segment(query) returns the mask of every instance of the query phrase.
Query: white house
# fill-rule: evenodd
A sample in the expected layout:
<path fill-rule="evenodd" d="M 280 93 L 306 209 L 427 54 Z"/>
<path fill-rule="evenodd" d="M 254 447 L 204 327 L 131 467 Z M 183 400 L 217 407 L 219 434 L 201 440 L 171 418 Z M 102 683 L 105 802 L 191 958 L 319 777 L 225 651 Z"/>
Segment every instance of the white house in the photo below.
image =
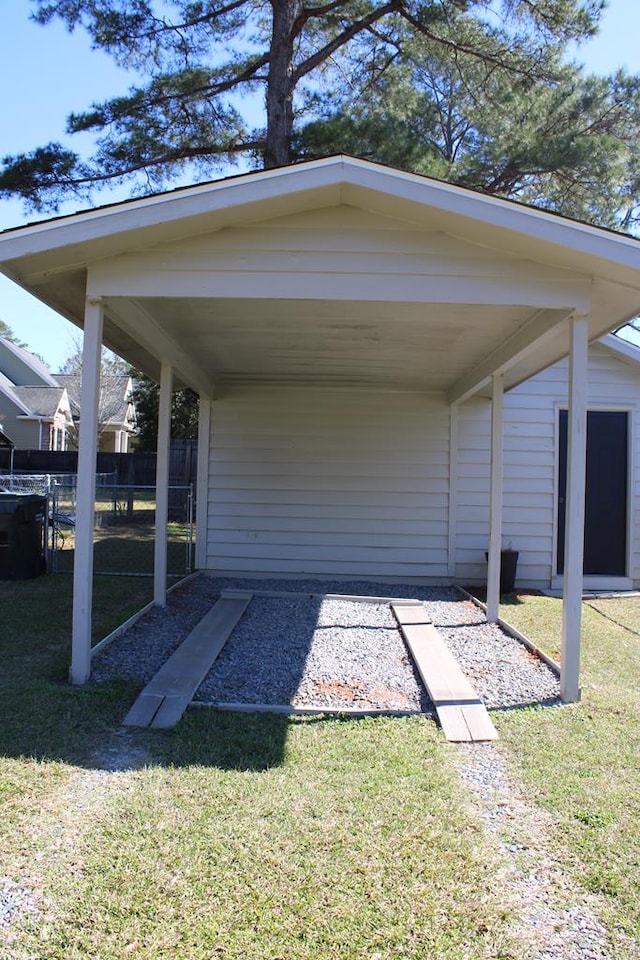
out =
<path fill-rule="evenodd" d="M 585 589 L 620 590 L 640 587 L 640 349 L 616 336 L 607 336 L 589 347 L 587 386 L 587 477 L 585 534 L 584 583 Z M 504 413 L 504 451 L 502 531 L 503 542 L 519 552 L 517 585 L 538 588 L 561 588 L 564 559 L 564 492 L 566 484 L 566 425 L 568 366 L 566 358 L 505 394 Z M 484 582 L 486 575 L 485 551 L 488 538 L 490 403 L 475 397 L 459 407 L 459 418 L 455 499 L 455 578 L 462 583 Z"/>
<path fill-rule="evenodd" d="M 77 448 L 77 426 L 80 416 L 81 374 L 52 374 L 39 358 L 6 338 L 0 337 L 0 421 L 10 432 L 15 447 L 19 449 L 62 451 Z M 135 426 L 135 411 L 132 399 L 133 388 L 131 376 L 108 374 L 101 378 L 99 409 L 99 450 L 105 452 L 127 453 Z"/>
<path fill-rule="evenodd" d="M 346 157 L 336 157 L 177 190 L 5 232 L 0 238 L 0 270 L 85 329 L 71 679 L 82 683 L 89 676 L 93 503 L 100 347 L 102 342 L 161 383 L 155 588 L 156 603 L 165 603 L 169 401 L 172 388 L 187 384 L 200 395 L 197 544 L 199 567 L 225 574 L 355 577 L 440 583 L 466 576 L 489 544 L 488 617 L 496 619 L 503 517 L 514 497 L 504 470 L 504 394 L 567 357 L 567 470 L 564 569 L 563 697 L 578 697 L 585 488 L 588 344 L 640 313 L 640 245 L 637 240 L 448 184 Z M 522 556 L 534 579 L 553 563 L 547 543 L 547 560 Z M 519 509 L 530 528 L 538 523 L 525 490 Z M 478 477 L 472 477 L 473 450 L 483 452 Z M 535 464 L 522 460 L 522 479 L 533 476 Z M 477 510 L 469 514 L 465 494 L 478 495 Z M 551 504 L 540 537 L 549 539 Z M 513 453 L 507 434 L 507 464 Z"/>
<path fill-rule="evenodd" d="M 106 374 L 101 377 L 99 401 L 99 425 L 98 448 L 100 452 L 128 453 L 130 441 L 135 431 L 135 409 L 133 401 L 133 379 L 127 375 Z M 73 450 L 77 448 L 78 427 L 81 411 L 81 392 L 82 376 L 78 373 L 55 375 L 56 381 L 67 390 L 75 428 L 70 433 L 70 445 Z"/>
<path fill-rule="evenodd" d="M 0 422 L 10 435 L 14 445 L 19 449 L 52 450 L 67 450 L 67 432 L 72 423 L 70 401 L 64 385 L 58 384 L 41 360 L 6 338 L 0 337 Z"/>

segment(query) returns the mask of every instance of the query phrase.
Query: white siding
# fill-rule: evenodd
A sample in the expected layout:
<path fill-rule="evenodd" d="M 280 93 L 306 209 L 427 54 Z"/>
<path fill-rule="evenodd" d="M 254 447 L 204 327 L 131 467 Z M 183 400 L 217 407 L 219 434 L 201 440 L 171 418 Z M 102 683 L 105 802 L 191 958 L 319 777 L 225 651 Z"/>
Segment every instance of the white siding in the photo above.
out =
<path fill-rule="evenodd" d="M 556 477 L 558 409 L 567 403 L 568 361 L 562 361 L 511 391 L 505 398 L 505 453 L 503 538 L 520 552 L 517 583 L 523 586 L 548 587 L 555 570 Z M 490 401 L 474 400 L 461 407 L 460 418 L 457 482 L 456 577 L 462 582 L 477 582 L 486 579 L 485 552 L 488 540 Z M 640 425 L 636 410 L 640 394 L 640 367 L 618 358 L 605 348 L 596 345 L 590 349 L 588 391 L 589 409 L 629 409 L 630 457 L 631 559 L 629 576 L 640 582 L 640 512 L 636 507 L 640 493 L 639 435 Z"/>
<path fill-rule="evenodd" d="M 213 403 L 209 484 L 207 568 L 221 574 L 365 578 L 446 582 L 448 537 L 449 411 L 444 402 L 413 393 L 336 390 L 311 387 L 263 387 L 235 385 Z"/>

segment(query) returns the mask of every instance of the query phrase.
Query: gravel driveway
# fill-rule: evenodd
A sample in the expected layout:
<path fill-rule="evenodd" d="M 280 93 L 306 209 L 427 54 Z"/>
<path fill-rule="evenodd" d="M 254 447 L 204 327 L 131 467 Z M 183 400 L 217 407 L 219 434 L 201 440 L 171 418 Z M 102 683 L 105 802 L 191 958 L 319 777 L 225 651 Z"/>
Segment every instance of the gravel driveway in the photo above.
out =
<path fill-rule="evenodd" d="M 199 702 L 283 705 L 310 707 L 432 711 L 430 700 L 414 669 L 390 609 L 384 603 L 362 603 L 311 594 L 411 597 L 423 601 L 433 622 L 488 708 L 500 708 L 556 700 L 559 695 L 559 681 L 549 668 L 496 626 L 487 624 L 483 612 L 452 588 L 432 588 L 363 582 L 332 582 L 303 580 L 239 581 L 198 575 L 169 594 L 167 609 L 154 608 L 94 659 L 93 678 L 97 681 L 119 674 L 145 684 L 208 611 L 223 589 L 275 590 L 297 595 L 284 597 L 255 596 L 196 695 Z"/>

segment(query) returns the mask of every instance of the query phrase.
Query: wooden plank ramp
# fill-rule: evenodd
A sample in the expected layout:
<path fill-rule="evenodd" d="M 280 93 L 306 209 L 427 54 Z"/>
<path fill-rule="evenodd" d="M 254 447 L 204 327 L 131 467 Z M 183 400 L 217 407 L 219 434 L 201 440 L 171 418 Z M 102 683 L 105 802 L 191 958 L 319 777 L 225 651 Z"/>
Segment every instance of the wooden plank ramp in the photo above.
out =
<path fill-rule="evenodd" d="M 391 607 L 397 620 L 409 650 L 436 710 L 437 716 L 447 740 L 455 742 L 483 741 L 494 740 L 498 735 L 485 707 L 428 617 L 425 607 L 420 601 L 391 603 Z"/>
<path fill-rule="evenodd" d="M 124 719 L 123 724 L 129 726 L 150 726 L 158 728 L 170 728 L 179 721 L 198 687 L 212 666 L 252 598 L 251 592 L 232 591 L 227 594 L 224 590 L 216 603 L 154 676 L 142 691 Z"/>

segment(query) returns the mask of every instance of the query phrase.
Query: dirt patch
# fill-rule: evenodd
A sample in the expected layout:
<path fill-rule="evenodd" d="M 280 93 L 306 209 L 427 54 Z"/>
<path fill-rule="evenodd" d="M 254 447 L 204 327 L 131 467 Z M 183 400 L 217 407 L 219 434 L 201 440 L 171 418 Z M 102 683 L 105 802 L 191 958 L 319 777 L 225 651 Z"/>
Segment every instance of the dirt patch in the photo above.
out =
<path fill-rule="evenodd" d="M 293 702 L 295 706 L 307 706 L 312 705 L 338 707 L 353 707 L 365 709 L 388 710 L 412 709 L 416 706 L 408 695 L 378 682 L 352 681 L 348 683 L 340 680 L 323 680 L 309 679 L 302 683 Z"/>

